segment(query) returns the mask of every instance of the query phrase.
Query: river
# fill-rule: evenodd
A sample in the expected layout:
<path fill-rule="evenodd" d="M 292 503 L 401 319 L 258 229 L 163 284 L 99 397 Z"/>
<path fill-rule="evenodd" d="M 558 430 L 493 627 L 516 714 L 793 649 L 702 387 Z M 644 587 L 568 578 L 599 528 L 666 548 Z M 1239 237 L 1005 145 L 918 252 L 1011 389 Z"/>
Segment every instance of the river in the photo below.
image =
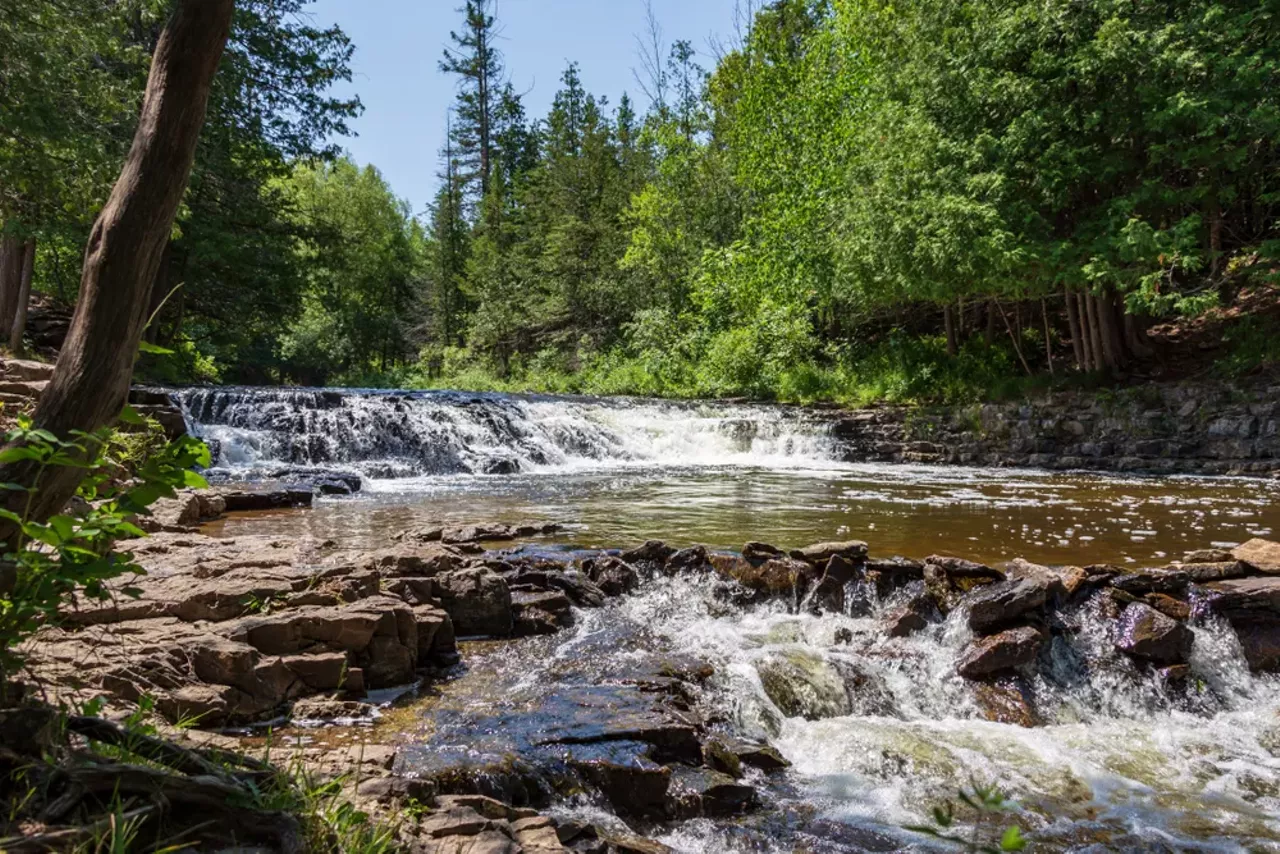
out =
<path fill-rule="evenodd" d="M 845 614 L 807 615 L 780 604 L 728 608 L 703 578 L 650 581 L 639 593 L 589 613 L 563 634 L 466 650 L 467 666 L 427 698 L 389 715 L 383 726 L 428 764 L 451 744 L 504 756 L 521 750 L 522 733 L 546 725 L 560 695 L 606 678 L 647 654 L 697 654 L 716 668 L 702 699 L 743 735 L 768 738 L 794 765 L 784 779 L 761 781 L 767 808 L 747 819 L 701 820 L 643 828 L 680 852 L 894 851 L 923 844 L 900 827 L 926 820 L 929 808 L 972 780 L 996 781 L 1016 798 L 1039 850 L 1223 851 L 1280 850 L 1280 682 L 1249 673 L 1231 630 L 1212 618 L 1195 623 L 1191 689 L 1175 691 L 1113 650 L 1103 620 L 1084 606 L 1064 616 L 1077 627 L 1068 639 L 1056 637 L 1031 680 L 1041 725 L 1030 728 L 985 721 L 953 662 L 969 636 L 961 620 L 949 618 L 910 638 L 887 639 L 878 626 L 885 601 Z M 1162 566 L 1191 549 L 1233 545 L 1280 528 L 1276 483 L 1245 479 L 1121 477 L 1027 470 L 920 467 L 848 462 L 823 412 L 780 407 L 490 395 L 229 389 L 182 392 L 190 426 L 216 448 L 215 476 L 248 480 L 321 467 L 359 473 L 365 483 L 359 495 L 322 499 L 311 509 L 230 517 L 212 532 L 306 535 L 361 547 L 377 547 L 405 528 L 454 523 L 543 520 L 563 523 L 564 531 L 537 544 L 540 549 L 627 547 L 652 538 L 735 550 L 751 539 L 792 547 L 819 540 L 865 539 L 875 556 L 949 554 L 996 564 L 1018 557 L 1052 564 Z M 785 715 L 762 677 L 781 659 L 815 703 L 854 671 L 865 689 L 811 715 Z M 565 813 L 617 822 L 594 801 L 572 799 L 556 806 Z"/>

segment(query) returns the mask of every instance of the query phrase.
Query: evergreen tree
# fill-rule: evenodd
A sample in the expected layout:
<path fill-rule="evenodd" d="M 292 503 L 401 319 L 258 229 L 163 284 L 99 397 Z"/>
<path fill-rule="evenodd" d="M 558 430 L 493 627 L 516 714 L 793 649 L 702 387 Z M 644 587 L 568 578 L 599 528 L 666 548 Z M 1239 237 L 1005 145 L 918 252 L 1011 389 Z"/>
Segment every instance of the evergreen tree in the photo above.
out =
<path fill-rule="evenodd" d="M 497 23 L 492 11 L 492 0 L 468 0 L 458 11 L 465 16 L 462 32 L 452 31 L 449 36 L 454 46 L 446 49 L 440 65 L 441 71 L 458 76 L 459 92 L 455 109 L 457 120 L 451 131 L 472 202 L 478 205 L 488 195 L 493 175 L 496 129 L 506 93 L 502 55 L 496 45 Z"/>

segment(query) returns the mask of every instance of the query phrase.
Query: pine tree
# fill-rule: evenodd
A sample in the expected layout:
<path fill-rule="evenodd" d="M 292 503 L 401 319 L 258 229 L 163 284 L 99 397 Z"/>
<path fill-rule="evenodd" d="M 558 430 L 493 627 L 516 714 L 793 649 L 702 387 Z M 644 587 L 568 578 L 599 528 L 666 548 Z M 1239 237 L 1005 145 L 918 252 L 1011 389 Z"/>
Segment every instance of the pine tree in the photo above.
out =
<path fill-rule="evenodd" d="M 453 143 L 457 146 L 459 162 L 466 168 L 463 174 L 471 202 L 478 205 L 490 192 L 495 155 L 495 128 L 505 89 L 503 85 L 504 68 L 502 57 L 495 44 L 498 33 L 496 17 L 491 12 L 493 0 L 466 0 L 465 6 L 457 10 L 465 16 L 464 30 L 450 33 L 454 48 L 446 48 L 440 71 L 459 76 L 459 91 L 456 108 L 458 119 L 451 132 Z"/>

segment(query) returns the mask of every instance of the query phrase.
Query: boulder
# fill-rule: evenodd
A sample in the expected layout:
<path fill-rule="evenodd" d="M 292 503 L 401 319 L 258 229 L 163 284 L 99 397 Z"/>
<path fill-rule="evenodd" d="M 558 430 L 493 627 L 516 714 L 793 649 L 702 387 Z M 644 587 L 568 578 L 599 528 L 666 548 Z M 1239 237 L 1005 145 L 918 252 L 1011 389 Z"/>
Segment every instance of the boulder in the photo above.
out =
<path fill-rule="evenodd" d="M 957 663 L 957 671 L 961 676 L 972 679 L 1008 670 L 1031 663 L 1035 660 L 1044 641 L 1044 637 L 1040 630 L 1030 626 L 1022 626 L 1005 630 L 1000 633 L 975 639 L 963 650 Z"/>
<path fill-rule="evenodd" d="M 1204 586 L 1210 595 L 1209 609 L 1225 617 L 1237 634 L 1250 667 L 1256 671 L 1280 671 L 1280 576 L 1263 576 L 1215 582 Z"/>
<path fill-rule="evenodd" d="M 1009 579 L 1017 580 L 1028 579 L 1044 586 L 1050 598 L 1065 599 L 1073 595 L 1088 583 L 1089 576 L 1083 568 L 1071 566 L 1063 566 L 1053 567 L 1034 564 L 1019 558 L 1011 562 L 1006 572 Z"/>
<path fill-rule="evenodd" d="M 1120 619 L 1116 647 L 1127 654 L 1163 665 L 1171 665 L 1185 662 L 1191 651 L 1194 635 L 1184 624 L 1163 614 L 1146 604 L 1135 602 L 1127 606 Z"/>
<path fill-rule="evenodd" d="M 899 594 L 886 610 L 881 622 L 886 635 L 891 638 L 900 638 L 909 636 L 925 629 L 932 622 L 941 618 L 934 600 L 928 593 L 923 582 L 914 582 Z"/>
<path fill-rule="evenodd" d="M 707 550 L 701 546 L 693 546 L 673 553 L 667 557 L 664 567 L 665 573 L 669 575 L 704 571 L 709 564 Z"/>
<path fill-rule="evenodd" d="M 1235 560 L 1231 550 L 1223 549 L 1202 549 L 1186 553 L 1183 559 L 1183 564 L 1215 563 L 1228 562 Z"/>
<path fill-rule="evenodd" d="M 780 549 L 772 545 L 760 542 L 751 541 L 745 544 L 742 550 L 742 557 L 750 561 L 763 561 L 773 558 L 784 557 L 785 553 Z"/>
<path fill-rule="evenodd" d="M 678 818 L 717 817 L 737 815 L 748 811 L 758 805 L 759 801 L 756 791 L 752 786 L 737 781 L 733 777 L 715 770 L 682 766 L 674 766 L 668 795 L 671 802 L 671 813 Z"/>
<path fill-rule="evenodd" d="M 1236 548 L 1231 551 L 1232 558 L 1238 561 L 1243 561 L 1265 574 L 1280 574 L 1280 543 L 1262 539 L 1253 539 Z"/>
<path fill-rule="evenodd" d="M 630 564 L 638 564 L 663 565 L 677 551 L 659 540 L 651 540 L 636 548 L 625 551 L 620 555 L 621 559 Z"/>
<path fill-rule="evenodd" d="M 968 608 L 968 623 L 975 632 L 988 633 L 1001 626 L 1011 623 L 1030 612 L 1042 609 L 1048 597 L 1049 580 L 1041 576 L 1027 576 L 1017 580 L 1007 580 L 982 587 L 969 594 L 964 601 Z"/>
<path fill-rule="evenodd" d="M 756 563 L 736 555 L 726 554 L 714 554 L 708 559 L 717 573 L 740 584 L 746 588 L 770 595 L 792 594 L 804 581 L 813 576 L 813 567 L 809 563 L 789 558 L 775 558 Z"/>
<path fill-rule="evenodd" d="M 1034 708 L 1031 686 L 1019 676 L 1004 675 L 984 678 L 973 681 L 974 698 L 985 720 L 1029 728 L 1033 728 L 1044 723 Z"/>
<path fill-rule="evenodd" d="M 1190 577 L 1184 568 L 1176 569 L 1143 569 L 1122 573 L 1111 579 L 1110 583 L 1115 588 L 1134 595 L 1139 596 L 1154 592 L 1169 594 L 1182 594 L 1190 582 Z"/>
<path fill-rule="evenodd" d="M 439 574 L 434 580 L 437 596 L 452 619 L 454 627 L 459 635 L 509 636 L 513 629 L 512 595 L 505 580 L 494 572 L 480 567 Z"/>
<path fill-rule="evenodd" d="M 792 765 L 781 753 L 771 746 L 766 744 L 741 740 L 728 741 L 728 748 L 734 753 L 741 764 L 760 769 L 767 772 L 784 769 Z"/>
<path fill-rule="evenodd" d="M 617 596 L 634 591 L 639 586 L 639 576 L 635 569 L 620 558 L 609 556 L 589 559 L 583 562 L 582 568 L 588 578 L 606 594 L 610 596 Z"/>
<path fill-rule="evenodd" d="M 1175 620 L 1184 621 L 1191 617 L 1191 607 L 1188 603 L 1161 593 L 1151 593 L 1144 597 L 1144 602 L 1161 613 Z"/>
<path fill-rule="evenodd" d="M 807 651 L 794 650 L 773 654 L 757 662 L 756 666 L 766 695 L 785 716 L 816 720 L 845 716 L 851 713 L 852 707 L 843 678 L 836 668 L 820 657 Z"/>
<path fill-rule="evenodd" d="M 860 541 L 846 541 L 844 542 L 834 542 L 818 543 L 794 550 L 790 553 L 791 557 L 811 563 L 818 566 L 825 566 L 832 557 L 838 555 L 855 563 L 860 563 L 866 559 L 868 551 L 867 543 Z"/>
<path fill-rule="evenodd" d="M 513 634 L 518 637 L 555 633 L 573 624 L 572 606 L 568 597 L 559 591 L 529 592 L 511 592 L 511 610 L 513 621 Z"/>
<path fill-rule="evenodd" d="M 1175 568 L 1180 571 L 1184 572 L 1192 583 L 1201 584 L 1212 582 L 1246 577 L 1254 573 L 1251 565 L 1242 561 L 1229 560 L 1220 562 L 1204 562 L 1182 565 Z"/>
<path fill-rule="evenodd" d="M 311 506 L 315 495 L 310 488 L 281 488 L 279 489 L 249 490 L 226 489 L 218 491 L 225 504 L 225 512 L 236 512 L 259 511 Z"/>

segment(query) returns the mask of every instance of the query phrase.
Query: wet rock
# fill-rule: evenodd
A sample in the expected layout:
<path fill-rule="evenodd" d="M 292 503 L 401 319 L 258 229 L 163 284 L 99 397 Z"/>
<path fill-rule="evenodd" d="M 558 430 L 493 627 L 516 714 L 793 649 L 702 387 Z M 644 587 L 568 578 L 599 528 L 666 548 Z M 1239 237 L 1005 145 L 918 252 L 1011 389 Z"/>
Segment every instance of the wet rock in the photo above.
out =
<path fill-rule="evenodd" d="M 1158 675 L 1165 684 L 1171 686 L 1181 686 L 1185 684 L 1190 677 L 1191 673 L 1190 665 L 1186 664 L 1179 664 L 1162 668 L 1157 671 Z"/>
<path fill-rule="evenodd" d="M 1080 567 L 1068 566 L 1051 567 L 1034 564 L 1019 558 L 1011 562 L 1007 570 L 1007 577 L 1012 580 L 1030 580 L 1045 587 L 1049 597 L 1063 600 L 1073 595 L 1088 583 L 1089 577 L 1086 571 Z"/>
<path fill-rule="evenodd" d="M 967 592 L 975 587 L 1004 580 L 1006 574 L 979 563 L 956 557 L 934 555 L 925 559 L 926 570 L 931 567 L 941 572 L 952 585 L 963 592 Z"/>
<path fill-rule="evenodd" d="M 1242 561 L 1254 567 L 1259 571 L 1266 574 L 1280 574 L 1280 543 L 1261 539 L 1253 539 L 1232 550 L 1231 555 L 1235 560 Z"/>
<path fill-rule="evenodd" d="M 1190 604 L 1161 593 L 1151 593 L 1144 597 L 1146 604 L 1163 614 L 1175 620 L 1184 621 L 1191 617 L 1191 609 Z"/>
<path fill-rule="evenodd" d="M 1212 563 L 1233 562 L 1235 558 L 1230 550 L 1222 549 L 1202 549 L 1189 552 L 1183 557 L 1183 564 L 1193 564 Z"/>
<path fill-rule="evenodd" d="M 968 623 L 975 632 L 988 633 L 1001 626 L 1006 625 L 1033 611 L 1043 608 L 1047 599 L 1049 582 L 1046 578 L 1029 576 L 1016 580 L 1008 580 L 987 585 L 971 593 L 964 601 L 968 608 Z"/>
<path fill-rule="evenodd" d="M 669 575 L 698 572 L 704 571 L 709 566 L 707 549 L 701 546 L 694 546 L 672 553 L 665 561 L 664 571 Z"/>
<path fill-rule="evenodd" d="M 884 633 L 891 638 L 900 638 L 909 636 L 925 629 L 932 622 L 941 618 L 938 609 L 922 582 L 916 582 L 897 597 L 896 604 L 891 603 L 881 621 Z"/>
<path fill-rule="evenodd" d="M 1043 633 L 1030 625 L 1005 630 L 997 634 L 975 639 L 963 650 L 957 663 L 957 671 L 961 676 L 972 679 L 1029 664 L 1035 660 L 1043 643 Z"/>
<path fill-rule="evenodd" d="M 785 716 L 816 720 L 845 716 L 851 713 L 852 705 L 842 676 L 833 666 L 820 657 L 808 651 L 795 650 L 776 653 L 757 662 L 756 666 L 766 695 Z"/>
<path fill-rule="evenodd" d="M 1176 568 L 1185 573 L 1192 583 L 1202 584 L 1209 582 L 1242 578 L 1254 574 L 1250 565 L 1242 561 L 1229 560 L 1222 562 L 1206 562 L 1186 564 Z"/>
<path fill-rule="evenodd" d="M 564 593 L 547 591 L 534 593 L 528 592 L 516 592 L 511 594 L 513 625 L 513 634 L 518 637 L 547 634 L 553 634 L 573 624 L 572 605 Z"/>
<path fill-rule="evenodd" d="M 312 505 L 314 494 L 310 488 L 303 489 L 287 487 L 278 489 L 250 490 L 236 490 L 230 489 L 220 490 L 219 494 L 225 503 L 225 512 L 255 512 L 278 509 L 285 509 L 297 507 L 308 507 Z"/>
<path fill-rule="evenodd" d="M 1239 638 L 1246 660 L 1254 671 L 1280 671 L 1280 576 L 1264 576 L 1215 582 L 1204 586 L 1211 596 L 1209 607 L 1212 611 L 1225 617 Z"/>
<path fill-rule="evenodd" d="M 791 557 L 811 563 L 818 566 L 825 566 L 832 557 L 837 555 L 855 563 L 860 563 L 866 559 L 868 550 L 867 543 L 860 541 L 845 541 L 814 544 L 791 552 Z"/>
<path fill-rule="evenodd" d="M 617 596 L 634 591 L 639 586 L 639 576 L 635 569 L 620 558 L 609 556 L 584 560 L 582 567 L 588 578 L 606 594 L 610 596 Z"/>
<path fill-rule="evenodd" d="M 437 596 L 452 619 L 455 630 L 461 636 L 483 635 L 494 636 L 509 636 L 513 629 L 512 595 L 505 579 L 488 569 L 473 568 L 441 574 L 434 579 Z"/>
<path fill-rule="evenodd" d="M 718 555 L 710 555 L 710 562 L 719 574 L 749 589 L 769 595 L 792 594 L 808 578 L 812 578 L 813 568 L 809 563 L 787 558 L 775 558 L 757 564 L 735 555 Z"/>
<path fill-rule="evenodd" d="M 321 697 L 300 699 L 294 703 L 290 717 L 295 721 L 324 721 L 328 722 L 343 721 L 368 720 L 375 715 L 375 707 L 366 703 Z"/>
<path fill-rule="evenodd" d="M 666 818 L 668 807 L 667 797 L 671 782 L 672 770 L 647 758 L 647 747 L 642 744 L 628 744 L 624 742 L 595 746 L 588 750 L 580 748 L 573 752 L 568 764 L 588 783 L 599 790 L 620 814 L 640 817 Z"/>
<path fill-rule="evenodd" d="M 1031 686 L 1021 677 L 1007 675 L 983 678 L 973 682 L 974 698 L 986 720 L 1029 728 L 1040 726 L 1043 722 L 1034 707 Z"/>
<path fill-rule="evenodd" d="M 713 738 L 705 742 L 702 749 L 704 766 L 725 774 L 735 779 L 741 778 L 742 774 L 742 761 L 729 745 L 721 739 Z"/>
<path fill-rule="evenodd" d="M 675 549 L 658 540 L 651 540 L 636 548 L 625 551 L 620 555 L 621 559 L 630 564 L 645 564 L 661 566 L 672 556 L 676 553 Z"/>
<path fill-rule="evenodd" d="M 729 775 L 710 769 L 679 766 L 673 768 L 669 792 L 672 814 L 678 818 L 721 817 L 740 814 L 758 806 L 758 795 L 753 787 L 739 782 Z"/>
<path fill-rule="evenodd" d="M 786 556 L 782 550 L 772 545 L 760 542 L 756 542 L 752 541 L 745 544 L 742 551 L 742 557 L 750 561 L 761 561 Z"/>
<path fill-rule="evenodd" d="M 1160 664 L 1177 664 L 1185 662 L 1191 651 L 1193 635 L 1185 625 L 1157 611 L 1146 604 L 1136 602 L 1129 605 L 1121 616 L 1116 643 L 1118 649 L 1130 655 Z"/>
<path fill-rule="evenodd" d="M 605 837 L 609 847 L 610 854 L 673 854 L 673 849 L 662 843 L 653 840 L 627 835 L 612 835 Z"/>
<path fill-rule="evenodd" d="M 742 740 L 733 740 L 728 743 L 729 748 L 734 752 L 741 764 L 760 769 L 766 772 L 780 770 L 790 767 L 791 763 L 779 752 L 770 745 Z"/>
<path fill-rule="evenodd" d="M 323 495 L 351 495 L 359 492 L 363 486 L 363 479 L 358 473 L 329 469 L 321 469 L 302 467 L 289 467 L 270 471 L 268 478 L 302 488 L 310 489 Z"/>
<path fill-rule="evenodd" d="M 1182 594 L 1190 581 L 1188 573 L 1181 569 L 1145 569 L 1122 573 L 1109 581 L 1113 587 L 1136 596 L 1141 596 L 1154 592 L 1169 594 Z"/>

